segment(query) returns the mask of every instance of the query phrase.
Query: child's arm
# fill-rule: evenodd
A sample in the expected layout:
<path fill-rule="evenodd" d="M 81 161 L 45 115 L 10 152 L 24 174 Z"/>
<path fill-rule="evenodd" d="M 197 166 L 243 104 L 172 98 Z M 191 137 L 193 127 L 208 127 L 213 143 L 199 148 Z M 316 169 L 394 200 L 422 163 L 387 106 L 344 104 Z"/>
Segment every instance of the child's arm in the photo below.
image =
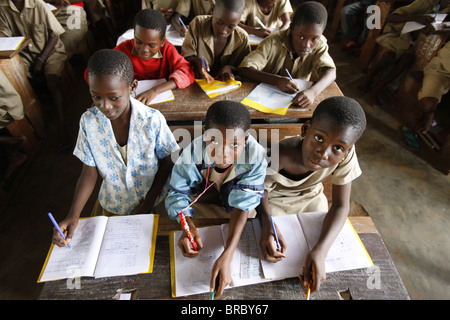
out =
<path fill-rule="evenodd" d="M 183 256 L 191 258 L 196 257 L 199 253 L 199 252 L 203 247 L 202 241 L 197 229 L 194 223 L 190 217 L 186 217 L 186 221 L 189 227 L 191 233 L 197 246 L 197 251 L 195 251 L 192 247 L 188 237 L 185 230 L 183 230 L 183 235 L 178 241 L 178 246 L 182 252 Z"/>
<path fill-rule="evenodd" d="M 143 103 L 147 105 L 160 93 L 169 90 L 176 89 L 177 87 L 175 80 L 171 79 L 167 81 L 150 89 L 139 94 L 136 98 L 138 100 Z"/>
<path fill-rule="evenodd" d="M 312 104 L 317 96 L 332 83 L 336 78 L 336 69 L 329 67 L 324 67 L 319 71 L 321 75 L 318 81 L 313 84 L 309 89 L 302 91 L 297 94 L 292 101 L 294 105 L 304 108 Z"/>
<path fill-rule="evenodd" d="M 34 62 L 32 69 L 32 73 L 37 73 L 41 71 L 43 66 L 49 55 L 52 50 L 53 50 L 59 39 L 59 37 L 57 36 L 52 36 L 47 42 L 43 50 L 39 56 L 38 56 Z"/>
<path fill-rule="evenodd" d="M 187 32 L 186 28 L 182 25 L 179 19 L 181 19 L 181 14 L 175 11 L 172 16 L 171 20 L 171 24 L 173 25 L 175 29 L 181 37 L 185 37 Z"/>
<path fill-rule="evenodd" d="M 286 244 L 282 235 L 275 223 L 274 223 L 281 248 L 281 251 L 277 251 L 276 246 L 275 239 L 271 222 L 270 217 L 270 211 L 269 207 L 268 194 L 266 190 L 265 192 L 264 198 L 262 198 L 260 204 L 256 209 L 261 225 L 261 237 L 260 241 L 264 254 L 264 258 L 268 261 L 272 262 L 276 262 L 281 260 L 286 257 L 284 253 L 286 249 Z"/>
<path fill-rule="evenodd" d="M 66 241 L 64 241 L 58 232 L 54 230 L 52 241 L 59 246 L 65 246 L 71 239 L 75 230 L 78 225 L 78 220 L 82 211 L 94 188 L 95 187 L 98 174 L 97 168 L 83 164 L 83 168 L 77 183 L 74 196 L 71 207 L 67 216 L 64 220 L 59 223 L 60 228 L 66 237 Z"/>
<path fill-rule="evenodd" d="M 171 172 L 173 165 L 172 158 L 171 160 L 171 155 L 169 155 L 159 161 L 159 167 L 157 172 L 154 178 L 153 183 L 144 200 L 144 201 L 132 210 L 131 214 L 148 213 L 151 211 L 154 206 L 155 202 L 160 194 Z"/>
<path fill-rule="evenodd" d="M 280 18 L 282 22 L 282 27 L 281 25 L 280 30 L 282 30 L 287 29 L 290 25 L 290 14 L 287 12 L 286 12 L 282 14 Z"/>
<path fill-rule="evenodd" d="M 260 27 L 251 27 L 241 22 L 237 25 L 243 29 L 249 34 L 252 34 L 258 37 L 263 38 L 264 38 L 271 34 L 271 30 Z"/>
<path fill-rule="evenodd" d="M 325 259 L 331 246 L 342 228 L 347 218 L 350 208 L 350 204 L 351 182 L 343 185 L 337 185 L 333 184 L 332 191 L 332 204 L 324 220 L 320 236 L 318 242 L 308 255 L 305 262 L 303 278 L 303 286 L 307 286 L 310 281 L 313 280 L 311 288 L 312 292 L 319 290 L 321 283 L 326 279 L 325 268 Z"/>
<path fill-rule="evenodd" d="M 246 223 L 247 221 L 248 212 L 235 208 L 232 213 L 229 222 L 229 227 L 227 239 L 224 251 L 216 261 L 213 266 L 211 274 L 210 288 L 210 292 L 217 291 L 216 297 L 222 296 L 225 287 L 231 283 L 231 278 L 230 265 L 236 248 L 238 244 Z M 218 287 L 216 289 L 216 279 L 218 283 Z"/>

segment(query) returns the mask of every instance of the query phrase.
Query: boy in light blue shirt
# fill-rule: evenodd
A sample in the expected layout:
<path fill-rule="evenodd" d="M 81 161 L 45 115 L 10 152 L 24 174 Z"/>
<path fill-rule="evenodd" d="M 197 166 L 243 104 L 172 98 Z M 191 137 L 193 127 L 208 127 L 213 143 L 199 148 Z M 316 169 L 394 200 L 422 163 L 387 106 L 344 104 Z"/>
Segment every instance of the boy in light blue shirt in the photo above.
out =
<path fill-rule="evenodd" d="M 183 152 L 176 162 L 173 168 L 169 186 L 169 192 L 165 201 L 166 209 L 170 218 L 180 222 L 178 215 L 182 210 L 197 246 L 198 252 L 190 247 L 190 242 L 186 235 L 179 240 L 178 244 L 185 257 L 196 257 L 203 246 L 201 238 L 192 220 L 197 204 L 193 205 L 196 200 L 192 200 L 191 196 L 203 196 L 203 192 L 210 187 L 214 188 L 219 192 L 225 211 L 230 218 L 228 236 L 224 251 L 214 264 L 211 277 L 211 291 L 215 290 L 216 277 L 220 277 L 216 297 L 221 295 L 224 289 L 230 282 L 230 263 L 248 217 L 256 212 L 255 210 L 264 194 L 264 182 L 267 164 L 265 149 L 251 136 L 247 134 L 250 127 L 250 115 L 246 107 L 237 102 L 229 101 L 218 101 L 211 105 L 205 119 L 205 133 L 193 141 Z"/>

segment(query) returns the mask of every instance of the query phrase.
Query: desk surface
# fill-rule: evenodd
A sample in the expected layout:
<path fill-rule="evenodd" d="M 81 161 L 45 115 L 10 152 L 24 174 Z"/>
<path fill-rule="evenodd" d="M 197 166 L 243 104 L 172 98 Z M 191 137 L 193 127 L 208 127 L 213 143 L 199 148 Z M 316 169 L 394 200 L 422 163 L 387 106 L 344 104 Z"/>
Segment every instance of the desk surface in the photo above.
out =
<path fill-rule="evenodd" d="M 253 82 L 242 82 L 242 86 L 238 89 L 218 96 L 214 98 L 209 98 L 195 82 L 188 87 L 183 89 L 177 89 L 173 90 L 175 100 L 152 105 L 152 107 L 161 111 L 167 121 L 188 121 L 203 120 L 210 105 L 217 101 L 224 100 L 228 100 L 240 102 L 249 95 L 250 92 L 256 87 L 257 83 Z M 309 111 L 305 111 L 298 107 L 290 107 L 284 117 L 276 114 L 264 113 L 248 107 L 252 119 L 282 118 L 310 118 L 318 103 L 326 98 L 334 96 L 342 96 L 342 92 L 334 81 L 329 87 L 319 94 L 312 106 L 308 107 Z"/>
<path fill-rule="evenodd" d="M 355 219 L 351 217 L 351 221 L 359 235 L 374 263 L 374 268 L 345 271 L 327 274 L 327 279 L 322 285 L 320 291 L 311 295 L 311 300 L 338 300 L 342 298 L 340 292 L 349 291 L 352 299 L 387 299 L 404 300 L 410 298 L 396 269 L 380 235 L 376 232 L 369 217 Z M 66 280 L 54 281 L 45 283 L 39 298 L 43 300 L 58 299 L 97 299 L 108 300 L 113 298 L 116 294 L 118 289 L 128 290 L 137 288 L 137 299 L 171 299 L 170 266 L 170 261 L 168 231 L 173 229 L 173 223 L 160 220 L 156 249 L 153 273 L 148 274 L 103 278 L 98 279 L 90 278 L 82 278 L 80 282 L 80 289 L 68 289 Z M 221 299 L 226 300 L 282 299 L 287 300 L 305 300 L 305 295 L 301 293 L 302 289 L 297 278 L 283 280 L 227 289 Z M 202 294 L 175 299 L 210 299 L 209 294 Z M 214 225 L 222 221 L 213 221 Z M 379 283 L 379 288 L 372 286 Z M 210 225 L 206 221 L 203 225 Z"/>

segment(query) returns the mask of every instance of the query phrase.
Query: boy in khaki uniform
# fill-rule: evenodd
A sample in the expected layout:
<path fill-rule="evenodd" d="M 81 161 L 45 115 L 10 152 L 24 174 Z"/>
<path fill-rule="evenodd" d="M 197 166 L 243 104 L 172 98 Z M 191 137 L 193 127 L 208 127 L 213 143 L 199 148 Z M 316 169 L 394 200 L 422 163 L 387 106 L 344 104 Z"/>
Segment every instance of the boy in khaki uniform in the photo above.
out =
<path fill-rule="evenodd" d="M 257 36 L 264 37 L 268 36 L 271 32 L 270 28 L 278 28 L 281 30 L 287 29 L 290 24 L 290 16 L 293 12 L 293 10 L 289 0 L 277 0 L 275 3 L 271 0 L 247 0 L 245 8 L 241 18 L 241 22 L 240 26 L 250 34 L 253 34 Z M 257 18 L 263 23 L 266 28 L 262 27 L 256 18 Z"/>
<path fill-rule="evenodd" d="M 201 15 L 208 15 L 212 14 L 212 11 L 215 6 L 215 0 L 179 0 L 178 4 L 173 15 L 172 16 L 171 23 L 182 37 L 186 36 L 187 31 L 184 27 L 180 22 L 179 19 L 184 18 L 184 24 L 187 26 L 192 19 L 196 16 Z"/>
<path fill-rule="evenodd" d="M 285 70 L 287 69 L 292 77 L 314 82 L 311 88 L 298 93 L 292 103 L 303 108 L 312 104 L 317 95 L 330 85 L 336 79 L 336 68 L 333 60 L 328 52 L 327 40 L 322 34 L 327 22 L 327 12 L 324 6 L 318 2 L 310 1 L 301 4 L 296 11 L 289 29 L 283 30 L 269 36 L 260 43 L 257 48 L 246 57 L 239 66 L 239 75 L 254 81 L 262 82 L 276 86 L 284 92 L 293 93 L 298 92 L 297 85 L 289 77 Z"/>
<path fill-rule="evenodd" d="M 160 11 L 164 16 L 166 20 L 166 21 L 169 25 L 171 18 L 178 4 L 179 0 L 142 0 L 141 3 L 141 9 L 152 9 Z"/>
<path fill-rule="evenodd" d="M 62 104 L 63 100 L 62 93 L 60 88 L 61 76 L 64 69 L 64 65 L 67 57 L 65 51 L 64 45 L 58 36 L 64 33 L 63 28 L 43 1 L 39 0 L 0 0 L 0 36 L 6 37 L 23 36 L 32 40 L 30 44 L 19 53 L 28 71 L 28 76 L 32 78 L 43 72 L 47 82 L 47 86 L 52 96 L 54 106 L 57 112 L 58 132 L 60 144 L 58 148 L 63 149 L 70 147 L 71 143 L 65 127 Z"/>
<path fill-rule="evenodd" d="M 184 41 L 181 49 L 181 53 L 193 66 L 196 77 L 202 74 L 207 78 L 206 72 L 210 71 L 211 75 L 221 80 L 234 79 L 238 65 L 251 50 L 248 40 L 248 34 L 242 29 L 238 25 L 241 13 L 244 7 L 244 0 L 236 0 L 230 1 L 218 0 L 212 16 L 200 16 L 195 18 L 189 26 L 189 30 Z M 201 58 L 204 57 L 206 70 L 203 66 Z"/>

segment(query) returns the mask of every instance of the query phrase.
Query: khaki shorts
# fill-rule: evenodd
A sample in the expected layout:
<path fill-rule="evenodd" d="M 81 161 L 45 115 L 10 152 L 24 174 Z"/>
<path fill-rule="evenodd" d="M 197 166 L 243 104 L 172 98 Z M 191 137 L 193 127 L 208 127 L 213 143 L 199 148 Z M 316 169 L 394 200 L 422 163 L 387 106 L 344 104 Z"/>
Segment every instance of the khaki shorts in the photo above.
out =
<path fill-rule="evenodd" d="M 432 97 L 438 99 L 438 104 L 441 100 L 442 96 L 448 92 L 450 88 L 450 78 L 442 75 L 433 74 L 429 75 L 425 74 L 423 81 L 422 86 L 418 94 L 418 101 L 425 97 Z"/>

